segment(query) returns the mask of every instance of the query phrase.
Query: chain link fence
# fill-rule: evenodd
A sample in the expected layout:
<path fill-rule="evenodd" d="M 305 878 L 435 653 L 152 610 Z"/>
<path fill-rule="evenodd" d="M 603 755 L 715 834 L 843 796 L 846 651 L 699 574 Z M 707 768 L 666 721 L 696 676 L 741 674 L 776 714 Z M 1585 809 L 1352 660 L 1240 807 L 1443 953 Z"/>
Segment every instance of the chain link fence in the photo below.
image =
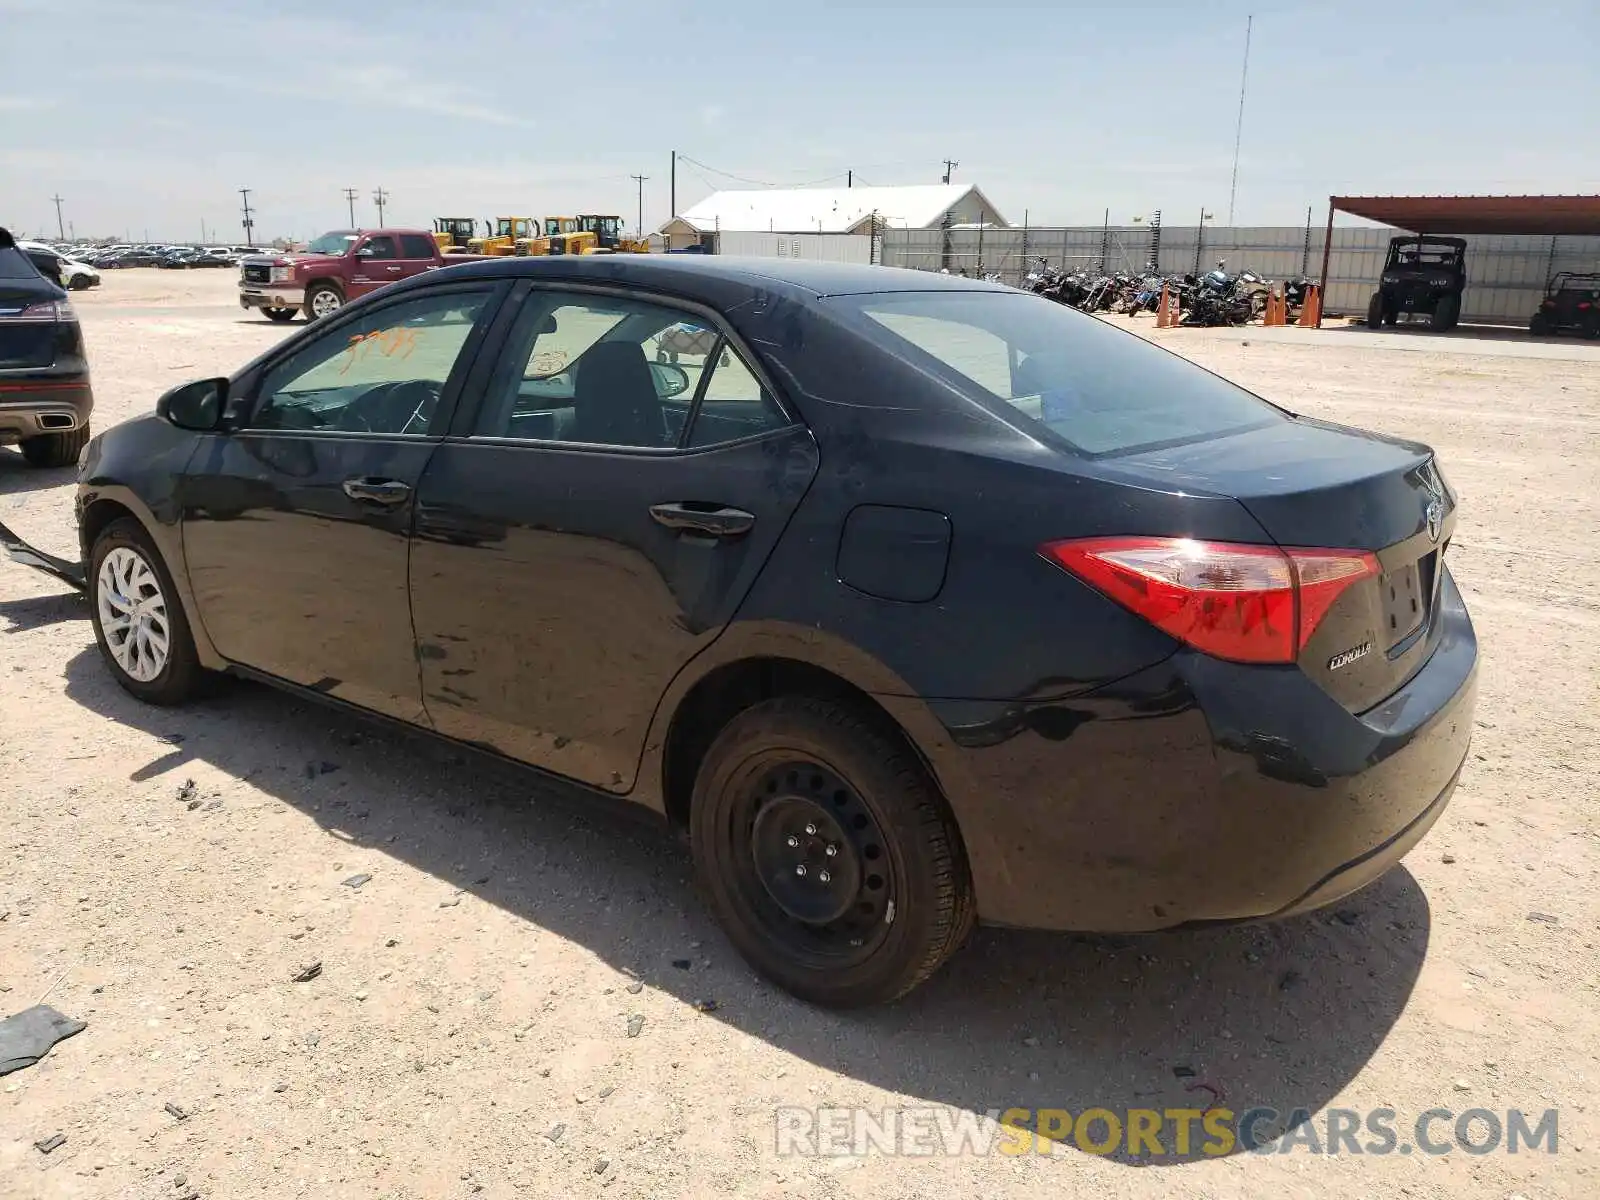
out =
<path fill-rule="evenodd" d="M 886 265 L 980 276 L 991 273 L 1017 286 L 1042 257 L 1051 267 L 1095 273 L 1176 274 L 1208 270 L 1221 258 L 1230 272 L 1248 269 L 1268 279 L 1316 278 L 1321 270 L 1325 229 L 1298 227 L 1222 227 L 1162 226 L 1153 264 L 1154 231 L 1147 227 L 1060 227 L 909 230 L 886 229 L 879 235 L 876 260 Z M 1558 271 L 1600 270 L 1600 237 L 1501 235 L 1468 238 L 1463 321 L 1523 325 L 1539 305 L 1547 280 Z M 1382 228 L 1334 228 L 1324 311 L 1331 313 L 1363 314 L 1381 272 L 1390 239 L 1399 231 Z"/>

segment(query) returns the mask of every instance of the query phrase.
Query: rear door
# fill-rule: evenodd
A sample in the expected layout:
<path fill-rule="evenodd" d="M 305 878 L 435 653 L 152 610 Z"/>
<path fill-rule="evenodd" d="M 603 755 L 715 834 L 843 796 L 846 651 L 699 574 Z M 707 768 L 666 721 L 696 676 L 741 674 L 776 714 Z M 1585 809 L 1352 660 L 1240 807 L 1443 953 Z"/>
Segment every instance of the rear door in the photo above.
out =
<path fill-rule="evenodd" d="M 347 290 L 347 299 L 356 299 L 403 277 L 405 270 L 401 262 L 398 242 L 394 236 L 386 234 L 366 236 L 355 248 L 355 266 Z"/>
<path fill-rule="evenodd" d="M 203 437 L 182 483 L 184 551 L 201 621 L 220 654 L 235 662 L 406 721 L 423 722 L 407 587 L 409 540 L 417 484 L 446 427 L 464 376 L 500 290 L 485 284 L 463 284 L 407 294 L 360 311 L 298 339 L 240 383 L 236 430 Z"/>
<path fill-rule="evenodd" d="M 730 621 L 816 472 L 817 450 L 809 431 L 790 419 L 746 348 L 727 338 L 713 314 L 675 301 L 611 291 L 533 289 L 521 300 L 475 414 L 463 408 L 457 425 L 429 462 L 420 486 L 410 582 L 425 705 L 438 730 L 601 787 L 626 792 L 633 784 L 649 720 L 669 681 Z M 718 334 L 691 352 L 686 326 L 712 328 Z M 665 345 L 680 346 L 675 365 Z"/>

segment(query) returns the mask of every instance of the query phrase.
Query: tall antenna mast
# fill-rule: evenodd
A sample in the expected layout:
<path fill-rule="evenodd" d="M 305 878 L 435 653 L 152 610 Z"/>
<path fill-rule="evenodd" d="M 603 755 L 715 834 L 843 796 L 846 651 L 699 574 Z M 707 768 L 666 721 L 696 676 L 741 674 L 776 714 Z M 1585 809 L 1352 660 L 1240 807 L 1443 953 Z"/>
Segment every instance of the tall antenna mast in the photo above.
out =
<path fill-rule="evenodd" d="M 1232 227 L 1234 220 L 1242 128 L 1245 106 L 1253 15 L 1247 16 L 1247 25 L 1238 114 L 1228 216 L 1228 225 Z"/>

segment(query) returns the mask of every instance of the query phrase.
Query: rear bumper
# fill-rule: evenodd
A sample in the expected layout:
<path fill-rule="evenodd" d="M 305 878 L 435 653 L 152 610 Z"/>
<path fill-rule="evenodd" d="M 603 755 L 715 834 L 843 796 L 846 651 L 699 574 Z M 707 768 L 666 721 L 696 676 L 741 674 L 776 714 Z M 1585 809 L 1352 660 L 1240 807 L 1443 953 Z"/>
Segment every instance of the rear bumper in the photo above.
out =
<path fill-rule="evenodd" d="M 93 395 L 87 376 L 12 371 L 0 373 L 0 444 L 14 442 L 46 434 L 75 430 L 88 422 L 93 408 Z"/>
<path fill-rule="evenodd" d="M 1475 697 L 1478 645 L 1454 581 L 1445 576 L 1440 602 L 1441 640 L 1427 664 L 1399 691 L 1366 714 L 1348 713 L 1294 668 L 1243 667 L 1187 652 L 1086 697 L 1027 707 L 933 702 L 949 744 L 924 748 L 964 832 L 981 918 L 989 923 L 1052 929 L 1115 932 L 1284 916 L 1329 904 L 1377 879 L 1423 837 L 1447 804 L 1468 751 Z"/>
<path fill-rule="evenodd" d="M 239 303 L 242 308 L 278 308 L 297 309 L 303 306 L 305 297 L 305 287 L 292 284 L 270 284 L 240 283 L 239 288 Z"/>

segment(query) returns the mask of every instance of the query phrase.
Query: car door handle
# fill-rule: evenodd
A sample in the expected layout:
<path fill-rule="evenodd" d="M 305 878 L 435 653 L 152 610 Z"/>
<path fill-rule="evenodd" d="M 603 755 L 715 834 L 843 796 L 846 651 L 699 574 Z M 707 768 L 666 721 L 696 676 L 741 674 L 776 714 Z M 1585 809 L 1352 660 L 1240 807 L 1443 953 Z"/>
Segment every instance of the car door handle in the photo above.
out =
<path fill-rule="evenodd" d="M 665 527 L 676 531 L 697 533 L 719 538 L 736 538 L 748 533 L 755 523 L 755 515 L 737 508 L 692 502 L 675 502 L 651 505 L 650 512 L 652 518 Z"/>
<path fill-rule="evenodd" d="M 368 502 L 390 507 L 402 504 L 410 497 L 411 488 L 401 481 L 368 477 L 345 480 L 342 486 L 344 493 L 353 500 Z"/>

